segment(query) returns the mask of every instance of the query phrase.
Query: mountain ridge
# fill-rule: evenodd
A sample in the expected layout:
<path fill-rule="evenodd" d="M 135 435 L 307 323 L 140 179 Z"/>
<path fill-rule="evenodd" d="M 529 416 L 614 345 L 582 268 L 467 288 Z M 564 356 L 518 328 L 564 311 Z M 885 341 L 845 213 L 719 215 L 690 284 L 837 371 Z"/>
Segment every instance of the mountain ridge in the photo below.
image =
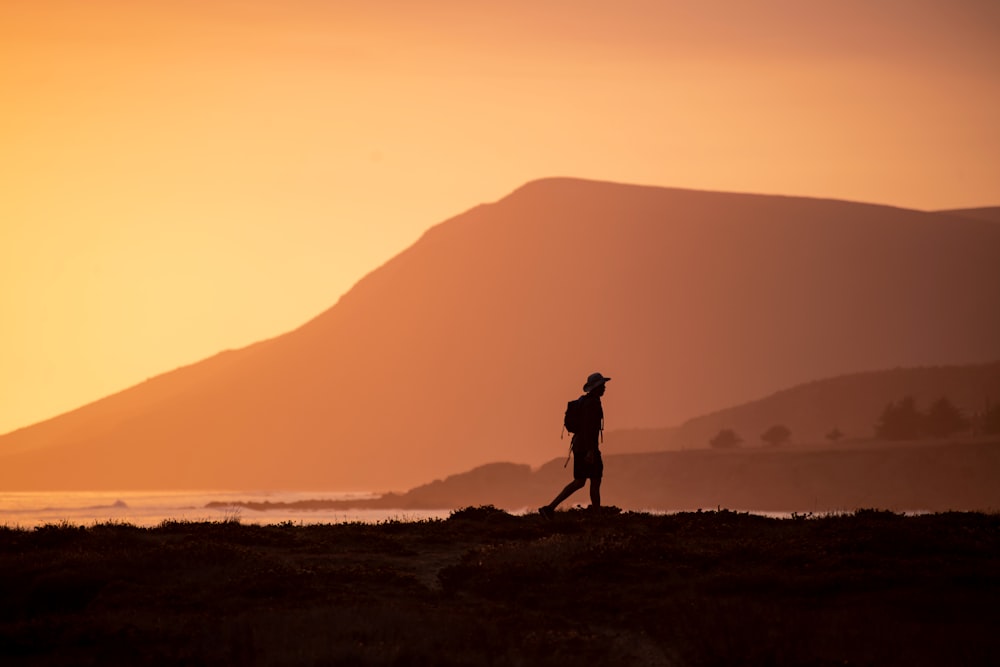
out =
<path fill-rule="evenodd" d="M 672 189 L 567 179 L 542 179 L 435 225 L 411 246 L 367 275 L 330 308 L 289 333 L 186 366 L 52 420 L 0 437 L 4 465 L 0 481 L 11 487 L 121 488 L 129 483 L 180 488 L 327 488 L 346 491 L 398 488 L 502 457 L 541 462 L 559 425 L 561 407 L 596 369 L 614 378 L 606 398 L 609 429 L 666 427 L 703 412 L 814 378 L 886 367 L 981 362 L 1000 357 L 1000 316 L 982 305 L 1000 301 L 1000 233 L 995 225 L 960 217 L 832 200 Z"/>
<path fill-rule="evenodd" d="M 940 213 L 960 217 L 975 219 L 992 222 L 1000 223 L 1000 206 L 984 207 L 942 210 Z"/>
<path fill-rule="evenodd" d="M 733 429 L 743 440 L 742 447 L 749 448 L 766 446 L 758 437 L 769 427 L 780 423 L 791 429 L 790 447 L 805 444 L 828 444 L 827 434 L 836 427 L 845 440 L 867 440 L 874 437 L 874 429 L 884 407 L 907 396 L 914 398 L 919 409 L 926 409 L 932 401 L 946 397 L 967 416 L 983 410 L 987 403 L 1000 404 L 1000 361 L 983 364 L 888 369 L 881 371 L 870 371 L 820 379 L 779 390 L 761 398 L 694 417 L 675 427 L 632 432 L 608 433 L 608 441 L 615 444 L 608 450 L 618 453 L 633 453 L 707 448 L 711 437 L 724 428 Z"/>

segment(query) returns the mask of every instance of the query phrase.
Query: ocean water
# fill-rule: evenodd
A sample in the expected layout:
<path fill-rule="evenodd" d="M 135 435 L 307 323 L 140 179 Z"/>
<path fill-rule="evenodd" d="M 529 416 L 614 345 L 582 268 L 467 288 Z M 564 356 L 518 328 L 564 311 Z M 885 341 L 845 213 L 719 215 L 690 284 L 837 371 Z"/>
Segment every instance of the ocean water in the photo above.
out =
<path fill-rule="evenodd" d="M 154 528 L 165 521 L 215 522 L 237 520 L 241 523 L 265 525 L 289 522 L 299 525 L 347 523 L 376 523 L 388 521 L 417 521 L 448 518 L 452 509 L 281 509 L 255 510 L 225 503 L 247 502 L 293 503 L 298 501 L 363 499 L 377 497 L 376 493 L 352 492 L 249 492 L 227 491 L 154 491 L 56 492 L 0 492 L 0 526 L 16 527 L 28 529 L 51 524 L 65 524 L 89 526 L 99 523 L 116 522 Z M 748 511 L 753 514 L 775 518 L 791 518 L 795 512 Z M 672 510 L 646 509 L 642 511 L 652 514 L 670 514 L 694 508 Z M 526 507 L 510 512 L 514 514 L 532 514 L 535 509 Z M 920 510 L 902 512 L 909 515 L 926 513 Z M 205 507 L 209 503 L 222 503 L 220 507 Z M 561 509 L 573 507 L 574 503 L 566 503 Z M 824 512 L 817 515 L 836 514 L 844 512 Z"/>
<path fill-rule="evenodd" d="M 259 511 L 237 506 L 206 507 L 207 503 L 254 502 L 289 503 L 306 500 L 339 500 L 376 497 L 373 493 L 187 491 L 106 491 L 102 492 L 0 492 L 0 526 L 27 528 L 65 523 L 87 527 L 96 523 L 117 522 L 152 528 L 168 520 L 187 521 L 216 521 L 237 520 L 241 523 L 264 525 L 289 522 L 301 525 L 357 522 L 374 523 L 392 520 L 401 521 L 415 521 L 447 517 L 452 510 L 404 510 L 400 509 L 316 510 L 274 509 Z"/>

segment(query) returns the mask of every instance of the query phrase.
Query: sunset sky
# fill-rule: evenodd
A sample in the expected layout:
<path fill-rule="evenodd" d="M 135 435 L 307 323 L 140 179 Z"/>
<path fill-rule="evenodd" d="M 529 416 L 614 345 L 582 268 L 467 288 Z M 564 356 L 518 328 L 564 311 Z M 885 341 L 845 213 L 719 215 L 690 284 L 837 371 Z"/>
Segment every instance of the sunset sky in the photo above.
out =
<path fill-rule="evenodd" d="M 829 197 L 926 209 L 1000 205 L 1000 4 L 994 0 L 699 1 L 389 0 L 3 0 L 0 11 L 0 434 L 59 414 L 168 370 L 293 329 L 329 307 L 361 277 L 415 241 L 426 228 L 539 177 L 568 176 L 687 188 Z"/>

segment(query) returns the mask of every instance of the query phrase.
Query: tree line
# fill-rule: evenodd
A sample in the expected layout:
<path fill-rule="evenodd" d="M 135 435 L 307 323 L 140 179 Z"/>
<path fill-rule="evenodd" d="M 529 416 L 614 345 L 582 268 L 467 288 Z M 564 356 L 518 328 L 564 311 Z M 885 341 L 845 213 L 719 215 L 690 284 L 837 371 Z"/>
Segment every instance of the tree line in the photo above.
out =
<path fill-rule="evenodd" d="M 987 400 L 983 409 L 968 416 L 947 397 L 943 396 L 933 402 L 925 409 L 920 409 L 912 396 L 906 396 L 896 401 L 890 402 L 883 410 L 874 425 L 875 438 L 883 440 L 907 440 L 925 438 L 944 438 L 961 433 L 976 435 L 1000 435 L 1000 403 L 992 403 Z M 777 446 L 788 444 L 791 440 L 791 431 L 785 424 L 775 424 L 759 435 L 760 439 L 766 446 Z M 725 427 L 708 441 L 712 448 L 723 449 L 739 447 L 745 440 L 733 429 Z M 838 427 L 834 427 L 824 436 L 833 443 L 846 436 Z"/>

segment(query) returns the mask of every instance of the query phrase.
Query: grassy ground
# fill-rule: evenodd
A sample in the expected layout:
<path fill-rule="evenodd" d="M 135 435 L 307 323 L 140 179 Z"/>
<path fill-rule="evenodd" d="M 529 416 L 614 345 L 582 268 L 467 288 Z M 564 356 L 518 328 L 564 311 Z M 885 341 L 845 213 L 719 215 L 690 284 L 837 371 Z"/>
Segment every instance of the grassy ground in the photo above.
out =
<path fill-rule="evenodd" d="M 868 510 L 845 516 L 777 520 L 723 511 L 660 516 L 576 510 L 558 513 L 554 522 L 482 507 L 457 511 L 446 521 L 316 526 L 251 526 L 237 523 L 169 523 L 149 530 L 126 525 L 50 526 L 32 530 L 0 529 L 0 665 L 218 664 L 222 665 L 565 665 L 577 660 L 596 665 L 993 665 L 1000 657 L 1000 515 L 957 513 L 910 517 Z"/>

